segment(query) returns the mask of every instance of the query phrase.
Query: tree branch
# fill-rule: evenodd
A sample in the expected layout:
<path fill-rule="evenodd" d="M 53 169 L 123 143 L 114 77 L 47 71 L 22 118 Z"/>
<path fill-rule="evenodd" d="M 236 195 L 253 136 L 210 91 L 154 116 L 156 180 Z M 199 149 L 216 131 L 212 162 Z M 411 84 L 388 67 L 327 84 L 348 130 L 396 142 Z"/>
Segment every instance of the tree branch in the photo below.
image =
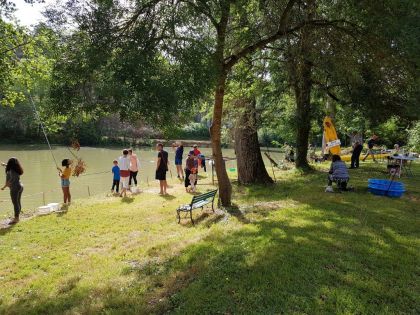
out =
<path fill-rule="evenodd" d="M 202 6 L 202 7 L 191 1 L 187 0 L 180 0 L 180 2 L 183 2 L 189 5 L 196 11 L 206 16 L 216 28 L 218 27 L 218 23 L 214 16 L 211 15 L 211 11 L 209 6 L 204 2 L 202 1 L 200 2 Z"/>
<path fill-rule="evenodd" d="M 20 47 L 22 47 L 26 45 L 31 43 L 32 41 L 31 39 L 30 41 L 24 42 L 13 47 L 0 52 L 0 55 L 2 55 L 14 50 Z"/>
<path fill-rule="evenodd" d="M 285 36 L 286 35 L 291 34 L 308 25 L 311 25 L 319 27 L 325 27 L 334 26 L 341 23 L 349 23 L 345 20 L 310 20 L 299 23 L 292 28 L 286 29 L 280 29 L 275 33 L 252 44 L 243 48 L 238 52 L 229 56 L 230 57 L 225 58 L 225 66 L 228 70 L 235 65 L 240 59 L 247 55 L 265 47 L 266 45 L 275 41 Z M 288 5 L 292 2 L 295 2 L 291 0 Z M 286 7 L 285 11 L 288 9 Z"/>

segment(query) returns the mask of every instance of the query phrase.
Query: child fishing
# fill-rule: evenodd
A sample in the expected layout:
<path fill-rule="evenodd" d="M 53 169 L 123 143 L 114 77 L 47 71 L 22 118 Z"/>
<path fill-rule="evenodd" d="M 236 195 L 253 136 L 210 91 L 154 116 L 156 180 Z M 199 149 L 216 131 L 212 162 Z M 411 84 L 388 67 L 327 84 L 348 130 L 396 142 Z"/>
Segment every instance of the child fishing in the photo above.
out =
<path fill-rule="evenodd" d="M 69 159 L 65 159 L 63 160 L 62 161 L 62 165 L 63 169 L 59 169 L 61 168 L 57 167 L 58 172 L 59 170 L 59 175 L 61 179 L 61 185 L 63 193 L 64 205 L 69 205 L 71 201 L 70 186 L 70 178 L 72 171 L 71 167 L 72 161 Z"/>

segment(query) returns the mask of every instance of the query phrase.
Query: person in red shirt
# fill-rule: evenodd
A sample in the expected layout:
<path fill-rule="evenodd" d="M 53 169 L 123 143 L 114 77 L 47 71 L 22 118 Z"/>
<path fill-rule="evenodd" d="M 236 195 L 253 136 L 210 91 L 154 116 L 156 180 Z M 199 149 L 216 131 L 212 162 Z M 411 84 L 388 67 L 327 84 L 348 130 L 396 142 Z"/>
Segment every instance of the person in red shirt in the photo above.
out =
<path fill-rule="evenodd" d="M 198 148 L 198 145 L 194 144 L 196 145 L 193 145 L 193 150 L 194 154 L 198 161 L 198 166 L 201 167 L 202 163 L 201 159 L 198 157 L 201 156 L 201 152 Z"/>

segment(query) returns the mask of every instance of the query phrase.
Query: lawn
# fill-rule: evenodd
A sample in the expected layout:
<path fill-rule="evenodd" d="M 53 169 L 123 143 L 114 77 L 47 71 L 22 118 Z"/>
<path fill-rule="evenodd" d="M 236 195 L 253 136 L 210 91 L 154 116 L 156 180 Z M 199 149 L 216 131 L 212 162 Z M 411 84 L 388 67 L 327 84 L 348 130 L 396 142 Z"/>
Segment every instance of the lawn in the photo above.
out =
<path fill-rule="evenodd" d="M 227 210 L 195 212 L 196 226 L 191 225 L 185 218 L 180 225 L 175 222 L 175 207 L 191 199 L 175 181 L 168 197 L 159 197 L 153 189 L 131 198 L 120 199 L 115 197 L 100 196 L 78 201 L 65 213 L 38 217 L 24 221 L 10 229 L 0 231 L 0 313 L 9 314 L 225 314 L 420 314 L 420 224 L 419 220 L 420 198 L 420 166 L 416 165 L 417 179 L 402 178 L 408 190 L 402 199 L 373 196 L 367 192 L 367 177 L 383 178 L 383 165 L 365 163 L 360 170 L 351 170 L 351 182 L 356 192 L 324 194 L 326 163 L 310 174 L 302 176 L 294 170 L 276 172 L 277 183 L 269 187 L 256 186 L 246 187 L 234 186 L 234 207 Z M 202 184 L 199 189 L 204 192 L 214 187 Z"/>

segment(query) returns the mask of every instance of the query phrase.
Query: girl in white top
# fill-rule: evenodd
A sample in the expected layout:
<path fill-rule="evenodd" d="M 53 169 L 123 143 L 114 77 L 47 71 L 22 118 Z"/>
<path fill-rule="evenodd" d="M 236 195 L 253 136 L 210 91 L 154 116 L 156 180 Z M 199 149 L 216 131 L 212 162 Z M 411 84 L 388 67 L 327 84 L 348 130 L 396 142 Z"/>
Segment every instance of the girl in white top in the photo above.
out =
<path fill-rule="evenodd" d="M 121 197 L 126 196 L 126 192 L 129 187 L 129 183 L 130 171 L 129 172 L 130 164 L 130 159 L 128 156 L 129 151 L 126 149 L 123 150 L 123 155 L 119 158 L 118 162 L 120 169 L 121 185 L 122 183 L 122 190 L 120 195 Z"/>

